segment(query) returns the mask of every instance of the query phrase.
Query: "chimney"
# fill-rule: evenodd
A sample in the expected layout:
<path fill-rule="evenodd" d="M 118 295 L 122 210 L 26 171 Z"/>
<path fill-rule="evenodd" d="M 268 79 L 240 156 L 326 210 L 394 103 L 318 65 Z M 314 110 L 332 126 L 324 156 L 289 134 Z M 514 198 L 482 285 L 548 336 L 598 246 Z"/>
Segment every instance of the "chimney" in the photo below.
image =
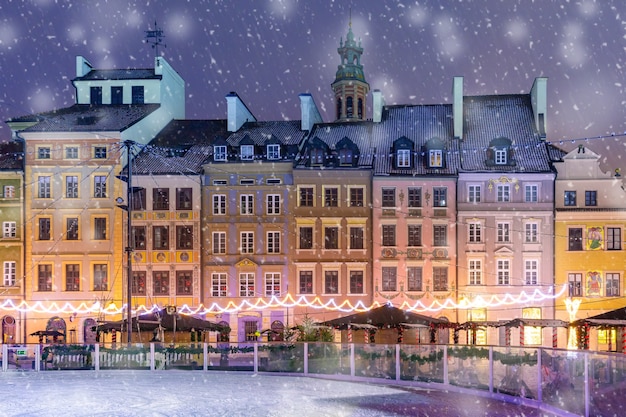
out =
<path fill-rule="evenodd" d="M 373 123 L 380 123 L 382 120 L 383 107 L 385 106 L 384 98 L 381 91 L 377 89 L 372 91 L 372 97 Z"/>
<path fill-rule="evenodd" d="M 463 77 L 459 76 L 453 77 L 453 134 L 455 139 L 463 139 Z"/>
<path fill-rule="evenodd" d="M 76 56 L 76 77 L 79 78 L 84 76 L 90 72 L 93 68 L 93 67 L 84 57 L 80 56 Z"/>
<path fill-rule="evenodd" d="M 547 124 L 546 118 L 547 112 L 547 77 L 536 77 L 531 90 L 531 100 L 536 128 L 542 140 L 546 138 Z"/>
<path fill-rule="evenodd" d="M 301 131 L 310 131 L 314 125 L 314 124 L 323 122 L 322 118 L 318 109 L 315 103 L 311 94 L 307 93 L 304 93 L 299 95 L 301 107 Z"/>
<path fill-rule="evenodd" d="M 227 128 L 229 132 L 235 132 L 246 122 L 250 121 L 255 123 L 256 119 L 252 114 L 237 94 L 236 92 L 231 92 L 226 95 L 227 103 Z"/>

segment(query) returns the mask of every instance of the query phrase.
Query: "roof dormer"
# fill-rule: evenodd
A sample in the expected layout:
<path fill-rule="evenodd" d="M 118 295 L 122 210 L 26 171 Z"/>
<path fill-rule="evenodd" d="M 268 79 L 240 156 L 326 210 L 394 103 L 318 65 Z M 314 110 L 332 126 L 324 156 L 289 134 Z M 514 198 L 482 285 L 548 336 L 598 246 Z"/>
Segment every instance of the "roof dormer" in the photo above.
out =
<path fill-rule="evenodd" d="M 393 142 L 392 151 L 394 166 L 397 169 L 412 169 L 414 166 L 413 155 L 414 157 L 414 142 L 404 136 L 400 137 L 400 138 Z"/>
<path fill-rule="evenodd" d="M 240 160 L 245 161 L 250 161 L 254 160 L 255 156 L 255 149 L 254 142 L 247 133 L 242 139 L 239 144 L 239 154 Z"/>
<path fill-rule="evenodd" d="M 335 148 L 337 154 L 338 162 L 337 160 L 339 166 L 357 166 L 359 157 L 360 157 L 360 152 L 358 147 L 352 140 L 347 137 L 343 137 L 337 144 Z"/>
<path fill-rule="evenodd" d="M 307 166 L 326 166 L 329 162 L 329 158 L 330 150 L 327 144 L 321 140 L 316 136 L 308 143 L 305 151 L 306 163 Z"/>
<path fill-rule="evenodd" d="M 437 169 L 446 167 L 446 158 L 445 160 L 446 149 L 444 141 L 438 137 L 434 137 L 427 141 L 423 148 L 424 152 L 425 159 L 424 161 L 427 168 Z"/>
<path fill-rule="evenodd" d="M 514 152 L 511 140 L 505 137 L 499 137 L 492 140 L 487 148 L 485 165 L 490 166 L 512 166 L 516 165 L 514 158 Z"/>

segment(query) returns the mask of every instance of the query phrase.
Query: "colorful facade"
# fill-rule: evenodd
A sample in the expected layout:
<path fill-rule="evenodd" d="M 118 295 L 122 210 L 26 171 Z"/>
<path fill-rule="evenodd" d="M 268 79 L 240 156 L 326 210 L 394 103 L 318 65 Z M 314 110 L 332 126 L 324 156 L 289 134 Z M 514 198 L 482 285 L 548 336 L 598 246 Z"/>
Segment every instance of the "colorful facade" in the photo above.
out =
<path fill-rule="evenodd" d="M 620 172 L 603 172 L 600 166 L 601 156 L 582 145 L 562 157 L 562 161 L 555 164 L 557 175 L 555 183 L 555 288 L 560 295 L 555 302 L 556 316 L 568 322 L 591 317 L 598 314 L 624 307 L 624 279 L 626 268 L 624 252 L 624 231 L 626 227 L 626 193 Z M 621 350 L 622 340 L 621 332 L 614 327 L 598 327 L 592 331 L 595 337 L 589 337 L 590 348 L 594 350 Z M 568 340 L 570 345 L 579 346 L 578 334 L 572 334 Z M 569 333 L 576 333 L 577 329 L 571 328 Z"/>

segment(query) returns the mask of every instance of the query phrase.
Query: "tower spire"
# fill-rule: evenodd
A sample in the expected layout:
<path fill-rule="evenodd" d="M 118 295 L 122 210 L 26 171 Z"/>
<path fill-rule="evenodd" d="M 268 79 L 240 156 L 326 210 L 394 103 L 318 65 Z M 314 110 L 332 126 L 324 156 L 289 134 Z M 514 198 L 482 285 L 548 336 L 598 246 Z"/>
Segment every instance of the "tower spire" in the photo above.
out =
<path fill-rule="evenodd" d="M 348 33 L 347 33 L 345 42 L 341 39 L 337 51 L 341 60 L 336 73 L 336 77 L 331 86 L 335 94 L 336 106 L 336 117 L 338 121 L 354 121 L 366 119 L 366 101 L 369 90 L 369 85 L 366 81 L 360 60 L 363 52 L 360 42 L 356 42 L 352 29 L 351 8 L 350 8 Z"/>

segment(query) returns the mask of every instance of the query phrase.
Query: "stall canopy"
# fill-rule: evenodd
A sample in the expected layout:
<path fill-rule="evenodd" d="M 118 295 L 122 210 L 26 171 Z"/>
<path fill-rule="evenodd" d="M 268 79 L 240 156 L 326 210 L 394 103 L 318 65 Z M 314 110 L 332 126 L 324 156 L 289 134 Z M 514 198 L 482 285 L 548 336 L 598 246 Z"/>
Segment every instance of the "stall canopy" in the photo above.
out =
<path fill-rule="evenodd" d="M 342 330 L 346 329 L 350 326 L 356 328 L 361 328 L 365 325 L 373 326 L 379 329 L 405 327 L 413 327 L 410 325 L 420 325 L 427 327 L 434 325 L 446 323 L 444 320 L 430 317 L 416 313 L 403 310 L 394 306 L 385 305 L 366 311 L 357 313 L 331 320 L 326 321 L 320 324 Z"/>
<path fill-rule="evenodd" d="M 152 331 L 159 328 L 166 331 L 189 331 L 193 330 L 200 331 L 211 331 L 220 332 L 228 330 L 225 326 L 209 321 L 188 315 L 177 313 L 170 313 L 165 309 L 143 314 L 132 318 L 132 330 L 138 329 L 141 331 Z M 126 327 L 127 319 L 118 321 L 103 323 L 97 326 L 97 330 L 107 332 L 112 330 L 123 331 Z"/>
<path fill-rule="evenodd" d="M 622 307 L 617 309 L 593 316 L 583 319 L 578 320 L 573 324 L 578 326 L 582 325 L 586 323 L 592 326 L 603 327 L 622 327 L 626 326 L 626 307 Z"/>
<path fill-rule="evenodd" d="M 535 327 L 568 327 L 568 323 L 562 320 L 554 319 L 514 319 L 509 321 L 501 324 L 507 327 L 518 327 L 522 326 Z"/>

